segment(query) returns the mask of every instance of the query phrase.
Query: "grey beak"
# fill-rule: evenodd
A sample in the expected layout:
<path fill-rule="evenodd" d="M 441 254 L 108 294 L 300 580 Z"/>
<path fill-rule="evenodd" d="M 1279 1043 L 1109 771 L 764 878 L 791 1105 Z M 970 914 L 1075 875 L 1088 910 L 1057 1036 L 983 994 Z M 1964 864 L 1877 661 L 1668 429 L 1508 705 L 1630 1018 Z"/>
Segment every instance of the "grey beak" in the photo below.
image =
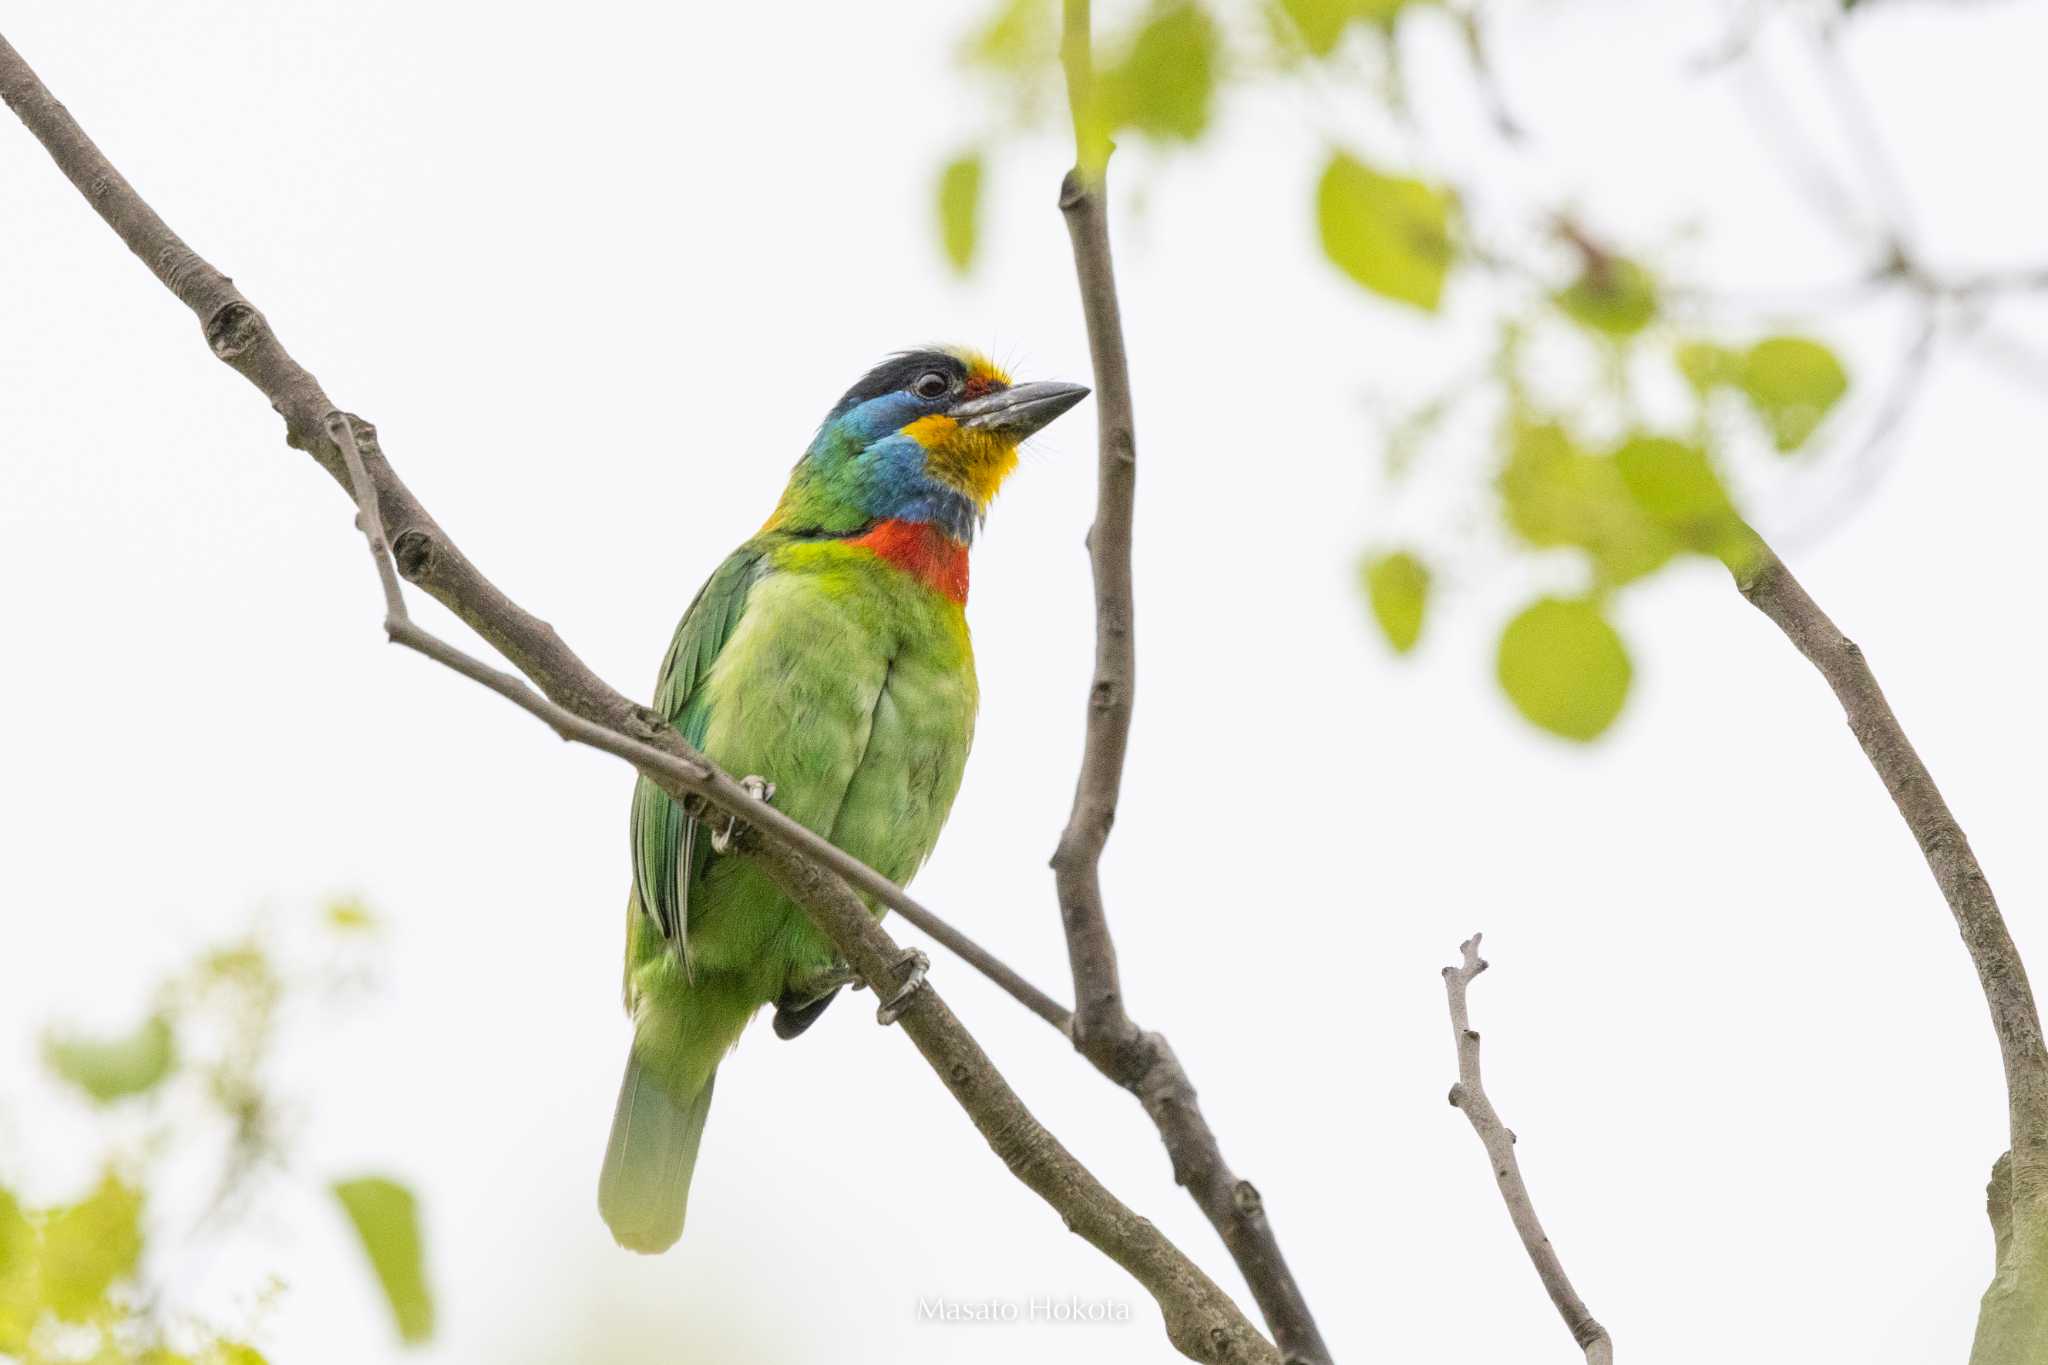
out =
<path fill-rule="evenodd" d="M 951 408 L 949 414 L 964 427 L 990 432 L 1019 441 L 1040 430 L 1089 395 L 1091 389 L 1081 385 L 1058 382 L 1036 382 L 1021 384 L 960 403 Z"/>

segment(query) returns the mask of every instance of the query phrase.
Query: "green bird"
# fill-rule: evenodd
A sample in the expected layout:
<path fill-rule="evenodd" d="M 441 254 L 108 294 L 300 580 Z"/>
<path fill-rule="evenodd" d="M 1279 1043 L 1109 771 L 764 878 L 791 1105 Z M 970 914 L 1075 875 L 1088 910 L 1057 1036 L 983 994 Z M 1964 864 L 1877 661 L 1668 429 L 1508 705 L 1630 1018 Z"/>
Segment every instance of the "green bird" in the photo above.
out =
<path fill-rule="evenodd" d="M 1061 383 L 1016 384 L 980 354 L 950 348 L 898 353 L 871 370 L 832 407 L 794 471 L 771 519 L 715 570 L 684 614 L 662 666 L 653 705 L 689 742 L 804 825 L 900 884 L 932 853 L 963 776 L 979 697 L 965 615 L 969 544 L 1016 459 L 1019 443 L 1087 396 L 1086 387 Z M 600 1209 L 617 1242 L 637 1252 L 662 1252 L 678 1239 L 718 1065 L 760 1007 L 773 1003 L 777 1036 L 795 1038 L 854 977 L 802 911 L 746 860 L 721 855 L 727 829 L 701 827 L 656 786 L 640 778 L 630 808 L 634 884 L 628 907 L 625 996 L 634 1031 L 599 1188 Z"/>

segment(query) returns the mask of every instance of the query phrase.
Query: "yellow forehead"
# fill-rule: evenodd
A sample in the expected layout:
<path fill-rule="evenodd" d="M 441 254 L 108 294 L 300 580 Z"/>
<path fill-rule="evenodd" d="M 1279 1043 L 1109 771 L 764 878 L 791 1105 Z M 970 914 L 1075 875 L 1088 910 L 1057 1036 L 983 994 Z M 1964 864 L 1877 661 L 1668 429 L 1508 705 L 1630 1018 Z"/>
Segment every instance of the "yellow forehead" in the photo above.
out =
<path fill-rule="evenodd" d="M 1012 383 L 1010 376 L 986 355 L 970 349 L 959 348 L 948 351 L 966 366 L 968 371 L 966 383 L 970 388 L 978 384 L 983 387 L 1007 386 Z"/>

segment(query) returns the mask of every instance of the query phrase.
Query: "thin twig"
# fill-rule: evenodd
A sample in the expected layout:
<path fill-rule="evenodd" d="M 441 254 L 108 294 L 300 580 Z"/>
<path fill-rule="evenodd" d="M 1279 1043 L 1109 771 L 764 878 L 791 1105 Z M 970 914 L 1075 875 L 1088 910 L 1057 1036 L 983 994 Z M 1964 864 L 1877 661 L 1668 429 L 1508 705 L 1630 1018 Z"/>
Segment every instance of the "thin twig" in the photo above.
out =
<path fill-rule="evenodd" d="M 1099 864 L 1115 818 L 1130 730 L 1135 681 L 1132 539 L 1136 460 L 1132 391 L 1107 224 L 1106 173 L 1111 144 L 1095 107 L 1089 0 L 1065 0 L 1061 50 L 1076 141 L 1076 164 L 1063 181 L 1058 201 L 1068 227 L 1091 355 L 1098 426 L 1097 507 L 1088 542 L 1095 602 L 1096 648 L 1088 699 L 1084 752 L 1070 816 L 1052 861 L 1077 1001 L 1071 1033 L 1076 1046 L 1102 1073 L 1138 1096 L 1167 1150 L 1174 1174 L 1209 1219 L 1246 1280 L 1289 1365 L 1329 1365 L 1331 1357 L 1275 1236 L 1257 1188 L 1233 1174 L 1197 1102 L 1194 1086 L 1164 1036 L 1141 1029 L 1126 1012 L 1102 891 Z"/>
<path fill-rule="evenodd" d="M 99 212 L 167 287 L 199 315 L 215 353 L 257 383 L 286 419 L 289 440 L 313 454 L 351 493 L 382 584 L 390 638 L 475 679 L 546 721 L 557 733 L 626 758 L 675 799 L 698 811 L 713 807 L 745 822 L 744 847 L 807 912 L 878 995 L 894 987 L 905 956 L 847 883 L 865 869 L 766 804 L 755 802 L 657 716 L 629 702 L 597 678 L 545 625 L 518 608 L 467 561 L 404 489 L 375 445 L 373 428 L 336 409 L 310 374 L 293 362 L 262 317 L 228 280 L 183 244 L 102 155 L 6 40 L 0 37 L 0 93 Z M 1012 1173 L 1058 1211 L 1066 1225 L 1131 1273 L 1156 1299 L 1170 1340 L 1190 1359 L 1279 1365 L 1280 1357 L 1209 1278 L 1151 1224 L 1118 1201 L 1035 1119 L 933 988 L 926 984 L 899 1016 L 905 1031 Z M 403 604 L 400 574 L 427 589 L 507 654 L 547 695 L 435 638 L 412 623 Z"/>
<path fill-rule="evenodd" d="M 1490 965 L 1478 955 L 1482 935 L 1477 933 L 1460 945 L 1462 965 L 1443 968 L 1460 1079 L 1449 1092 L 1449 1102 L 1465 1114 L 1484 1147 L 1512 1221 L 1546 1291 L 1589 1365 L 1613 1365 L 1613 1347 L 1608 1332 L 1592 1315 L 1571 1284 L 1555 1248 L 1541 1227 L 1515 1154 L 1516 1135 L 1501 1121 L 1484 1089 L 1480 1063 L 1480 1034 L 1469 1026 L 1467 995 L 1469 984 Z"/>

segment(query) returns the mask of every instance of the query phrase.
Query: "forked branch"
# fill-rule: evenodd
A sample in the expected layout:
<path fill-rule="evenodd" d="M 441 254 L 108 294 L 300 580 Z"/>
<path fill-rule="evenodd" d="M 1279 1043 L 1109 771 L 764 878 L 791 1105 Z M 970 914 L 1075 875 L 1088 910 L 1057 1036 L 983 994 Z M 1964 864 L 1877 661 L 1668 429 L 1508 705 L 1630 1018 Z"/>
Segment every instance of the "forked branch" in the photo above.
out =
<path fill-rule="evenodd" d="M 1065 0 L 1062 51 L 1077 158 L 1062 184 L 1059 201 L 1069 232 L 1091 355 L 1098 424 L 1097 507 L 1088 539 L 1096 623 L 1095 658 L 1087 701 L 1084 751 L 1071 811 L 1052 862 L 1075 991 L 1074 1044 L 1101 1072 L 1139 1097 L 1166 1146 L 1177 1182 L 1187 1188 L 1234 1258 L 1287 1360 L 1302 1365 L 1329 1365 L 1330 1355 L 1276 1239 L 1256 1187 L 1232 1173 L 1201 1110 L 1192 1083 L 1163 1036 L 1140 1029 L 1126 1011 L 1101 885 L 1100 862 L 1115 818 L 1129 737 L 1135 684 L 1132 536 L 1137 461 L 1131 383 L 1108 233 L 1106 175 L 1111 146 L 1096 93 L 1088 0 Z"/>
<path fill-rule="evenodd" d="M 897 987 L 906 955 L 869 913 L 855 887 L 901 910 L 922 928 L 942 923 L 918 906 L 914 916 L 893 884 L 748 794 L 652 712 L 629 701 L 597 677 L 547 625 L 514 604 L 461 554 L 392 472 L 367 424 L 337 409 L 311 375 L 289 356 L 261 313 L 221 274 L 183 243 L 117 172 L 4 38 L 0 38 L 0 94 L 88 200 L 160 280 L 198 316 L 214 353 L 258 385 L 285 419 L 289 443 L 310 453 L 352 496 L 378 572 L 389 637 L 482 683 L 544 720 L 559 734 L 625 758 L 694 813 L 715 810 L 738 818 L 748 831 L 741 844 L 806 912 L 879 996 Z M 1188 1358 L 1220 1365 L 1279 1365 L 1280 1357 L 1213 1282 L 1150 1223 L 1119 1202 L 1035 1119 L 933 988 L 926 984 L 896 1017 L 1006 1167 L 1059 1213 L 1067 1226 L 1131 1273 L 1158 1303 L 1170 1341 Z M 401 577 L 429 591 L 505 655 L 533 684 L 485 664 L 416 626 L 405 608 Z M 1044 1018 L 1063 1026 L 1066 1012 L 985 954 L 980 965 Z"/>

